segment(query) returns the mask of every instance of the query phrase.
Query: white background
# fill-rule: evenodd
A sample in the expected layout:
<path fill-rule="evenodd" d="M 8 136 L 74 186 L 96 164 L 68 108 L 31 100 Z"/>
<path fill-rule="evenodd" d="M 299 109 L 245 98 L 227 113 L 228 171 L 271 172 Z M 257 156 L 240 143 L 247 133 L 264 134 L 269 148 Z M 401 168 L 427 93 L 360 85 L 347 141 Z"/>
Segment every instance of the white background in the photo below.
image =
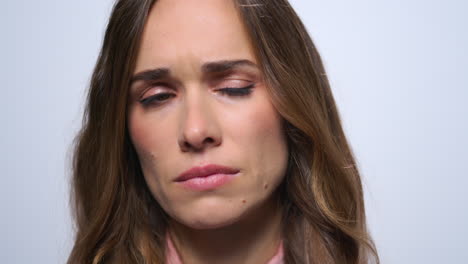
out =
<path fill-rule="evenodd" d="M 295 0 L 291 2 L 305 23 L 323 58 L 345 129 L 358 161 L 363 177 L 370 230 L 376 242 L 383 263 L 466 263 L 468 256 L 468 211 L 466 189 L 468 185 L 468 103 L 468 1 L 457 0 L 317 1 Z M 99 50 L 112 2 L 108 0 L 52 1 L 1 0 L 0 17 L 0 73 L 1 95 L 0 165 L 1 172 L 0 199 L 0 263 L 65 263 L 72 244 L 71 218 L 68 206 L 70 145 L 80 125 L 86 88 Z"/>

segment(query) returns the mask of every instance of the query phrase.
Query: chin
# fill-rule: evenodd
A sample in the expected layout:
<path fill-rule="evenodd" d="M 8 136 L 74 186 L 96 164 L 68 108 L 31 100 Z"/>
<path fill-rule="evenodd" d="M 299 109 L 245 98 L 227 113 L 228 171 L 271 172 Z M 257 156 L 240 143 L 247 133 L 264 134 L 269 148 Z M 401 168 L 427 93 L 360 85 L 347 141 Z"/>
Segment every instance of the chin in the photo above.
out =
<path fill-rule="evenodd" d="M 191 206 L 183 209 L 183 211 L 174 218 L 180 223 L 190 228 L 195 229 L 203 230 L 204 229 L 213 229 L 220 228 L 231 225 L 240 220 L 246 212 L 247 208 L 241 208 L 240 206 L 236 208 L 233 206 L 220 203 L 218 204 L 211 204 L 209 205 L 205 204 L 201 204 L 198 206 Z"/>
<path fill-rule="evenodd" d="M 211 219 L 205 218 L 207 219 L 191 219 L 188 221 L 181 224 L 183 224 L 188 227 L 194 229 L 200 230 L 215 229 L 222 228 L 230 225 L 236 222 L 238 220 L 233 218 L 225 219 L 215 219 L 209 218 Z"/>

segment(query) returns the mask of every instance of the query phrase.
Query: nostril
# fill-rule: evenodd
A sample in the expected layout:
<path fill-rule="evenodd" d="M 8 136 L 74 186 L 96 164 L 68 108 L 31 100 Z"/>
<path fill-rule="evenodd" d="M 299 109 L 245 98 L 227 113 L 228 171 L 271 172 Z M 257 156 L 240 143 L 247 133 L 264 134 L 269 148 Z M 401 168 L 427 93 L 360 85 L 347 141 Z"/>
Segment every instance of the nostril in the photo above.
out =
<path fill-rule="evenodd" d="M 204 140 L 208 143 L 212 143 L 215 141 L 211 138 L 207 138 Z"/>
<path fill-rule="evenodd" d="M 197 151 L 201 150 L 210 145 L 215 145 L 213 144 L 217 141 L 211 137 L 207 137 L 209 138 L 205 138 L 202 142 L 198 143 L 194 142 L 192 143 L 188 141 L 184 141 L 182 145 L 184 150 L 187 151 L 191 150 L 196 151 Z"/>
<path fill-rule="evenodd" d="M 190 149 L 192 147 L 188 142 L 184 142 L 184 146 L 186 149 Z"/>

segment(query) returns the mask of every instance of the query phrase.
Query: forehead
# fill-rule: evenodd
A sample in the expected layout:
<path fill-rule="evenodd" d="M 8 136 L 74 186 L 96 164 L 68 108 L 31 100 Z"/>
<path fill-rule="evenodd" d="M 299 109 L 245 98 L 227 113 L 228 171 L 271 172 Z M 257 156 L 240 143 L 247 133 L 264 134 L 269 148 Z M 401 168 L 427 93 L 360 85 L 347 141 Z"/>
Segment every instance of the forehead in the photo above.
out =
<path fill-rule="evenodd" d="M 248 39 L 247 33 L 235 8 L 233 0 L 158 0 L 150 12 L 144 29 L 135 72 L 157 67 L 168 67 L 181 72 L 200 67 L 205 62 L 209 61 L 239 59 L 248 59 L 255 62 L 252 48 Z"/>

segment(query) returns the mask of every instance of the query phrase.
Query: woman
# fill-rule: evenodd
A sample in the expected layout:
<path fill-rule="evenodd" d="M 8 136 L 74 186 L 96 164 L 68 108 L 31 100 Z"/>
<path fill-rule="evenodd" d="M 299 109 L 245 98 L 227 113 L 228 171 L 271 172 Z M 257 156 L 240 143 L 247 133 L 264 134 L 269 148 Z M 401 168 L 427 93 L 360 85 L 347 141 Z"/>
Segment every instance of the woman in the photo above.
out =
<path fill-rule="evenodd" d="M 100 55 L 92 78 L 83 127 L 78 137 L 74 159 L 73 191 L 77 226 L 76 241 L 68 263 L 353 263 L 364 263 L 377 255 L 366 228 L 362 189 L 359 175 L 352 153 L 344 135 L 320 57 L 301 22 L 286 0 L 157 0 L 119 0 L 113 9 Z"/>

